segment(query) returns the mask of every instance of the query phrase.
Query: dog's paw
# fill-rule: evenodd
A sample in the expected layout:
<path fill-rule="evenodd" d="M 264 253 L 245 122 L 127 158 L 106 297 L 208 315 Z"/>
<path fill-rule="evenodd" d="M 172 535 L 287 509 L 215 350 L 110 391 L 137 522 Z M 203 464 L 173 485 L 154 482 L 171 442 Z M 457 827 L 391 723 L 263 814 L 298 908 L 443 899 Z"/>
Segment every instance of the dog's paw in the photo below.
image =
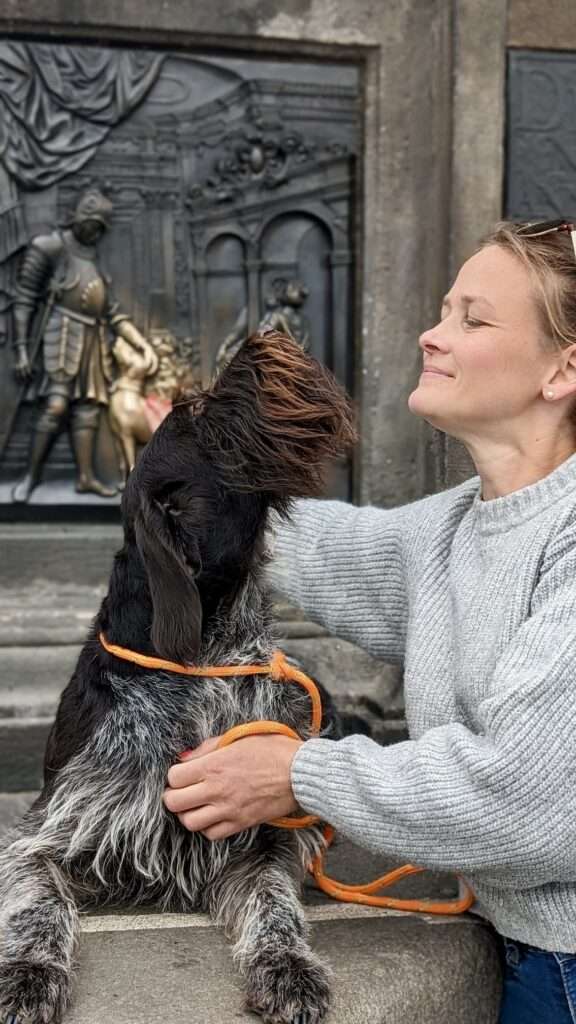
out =
<path fill-rule="evenodd" d="M 11 1024 L 59 1024 L 69 1003 L 70 979 L 68 974 L 60 968 L 21 961 L 2 961 L 0 965 L 0 1023 L 11 1022 Z"/>
<path fill-rule="evenodd" d="M 319 1024 L 324 1018 L 328 1009 L 330 996 L 328 971 L 310 952 L 305 950 L 271 958 L 262 957 L 251 966 L 248 976 L 247 1009 L 262 1016 L 265 1024 Z"/>

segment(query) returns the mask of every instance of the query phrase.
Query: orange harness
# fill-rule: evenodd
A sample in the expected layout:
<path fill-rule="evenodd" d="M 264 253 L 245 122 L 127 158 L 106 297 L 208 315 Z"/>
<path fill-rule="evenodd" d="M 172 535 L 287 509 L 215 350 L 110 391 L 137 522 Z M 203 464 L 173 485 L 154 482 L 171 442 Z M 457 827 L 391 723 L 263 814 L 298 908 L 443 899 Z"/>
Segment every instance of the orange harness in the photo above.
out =
<path fill-rule="evenodd" d="M 403 899 L 372 895 L 379 890 L 388 887 L 400 879 L 427 870 L 406 864 L 369 883 L 362 885 L 351 885 L 331 879 L 324 873 L 324 853 L 315 856 L 309 868 L 319 888 L 330 896 L 342 901 L 392 909 L 441 915 L 455 915 L 466 911 L 474 901 L 474 895 L 463 882 L 463 893 L 456 899 L 441 901 L 421 899 Z M 312 705 L 311 734 L 319 735 L 322 716 L 322 704 L 318 688 L 311 679 L 288 662 L 282 651 L 276 650 L 268 665 L 253 665 L 197 667 L 184 665 L 135 652 L 107 642 L 102 632 L 98 637 L 105 650 L 112 655 L 145 668 L 158 669 L 183 675 L 199 677 L 236 677 L 252 675 L 268 675 L 275 681 L 296 683 L 308 691 Z M 293 729 L 279 722 L 267 721 L 257 721 L 232 727 L 220 738 L 219 747 L 224 747 L 246 736 L 264 734 L 281 734 L 296 739 L 301 739 Z M 300 817 L 281 817 L 267 823 L 275 826 L 292 829 L 305 828 L 318 823 L 319 818 L 311 814 Z M 335 829 L 325 825 L 324 836 L 328 846 L 332 841 Z"/>

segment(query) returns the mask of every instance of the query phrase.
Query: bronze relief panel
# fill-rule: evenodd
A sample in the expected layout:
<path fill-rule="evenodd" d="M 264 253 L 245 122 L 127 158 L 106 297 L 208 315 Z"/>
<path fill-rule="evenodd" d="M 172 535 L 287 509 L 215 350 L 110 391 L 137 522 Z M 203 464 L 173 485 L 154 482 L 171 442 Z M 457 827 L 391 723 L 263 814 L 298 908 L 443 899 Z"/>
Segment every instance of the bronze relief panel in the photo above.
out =
<path fill-rule="evenodd" d="M 360 141 L 361 93 L 358 69 L 352 64 L 289 61 L 30 42 L 2 42 L 0 50 L 0 510 L 31 505 L 70 509 L 88 505 L 95 510 L 117 505 L 125 477 L 151 429 L 150 407 L 170 400 L 182 384 L 203 385 L 231 357 L 245 335 L 263 323 L 291 332 L 351 388 L 354 362 L 353 307 L 354 204 Z M 344 466 L 332 490 L 346 497 L 349 474 Z"/>

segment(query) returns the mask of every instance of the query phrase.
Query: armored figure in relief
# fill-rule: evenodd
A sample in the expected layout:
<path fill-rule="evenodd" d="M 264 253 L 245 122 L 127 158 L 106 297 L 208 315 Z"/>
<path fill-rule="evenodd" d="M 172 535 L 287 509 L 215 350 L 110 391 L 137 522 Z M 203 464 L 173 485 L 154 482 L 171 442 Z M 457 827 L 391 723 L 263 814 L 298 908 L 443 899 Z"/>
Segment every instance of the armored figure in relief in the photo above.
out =
<path fill-rule="evenodd" d="M 97 265 L 97 247 L 112 218 L 112 203 L 98 191 L 92 190 L 81 196 L 71 226 L 33 239 L 25 252 L 20 271 L 14 305 L 15 317 L 16 377 L 25 385 L 31 380 L 37 351 L 41 349 L 43 368 L 38 395 L 45 402 L 35 424 L 26 474 L 13 490 L 14 502 L 26 502 L 39 482 L 42 468 L 54 440 L 68 418 L 77 472 L 75 490 L 110 497 L 117 492 L 95 477 L 93 462 L 96 434 L 102 409 L 109 405 L 109 389 L 113 379 L 112 341 L 118 336 L 144 356 L 148 354 L 149 344 L 114 301 L 110 283 Z"/>

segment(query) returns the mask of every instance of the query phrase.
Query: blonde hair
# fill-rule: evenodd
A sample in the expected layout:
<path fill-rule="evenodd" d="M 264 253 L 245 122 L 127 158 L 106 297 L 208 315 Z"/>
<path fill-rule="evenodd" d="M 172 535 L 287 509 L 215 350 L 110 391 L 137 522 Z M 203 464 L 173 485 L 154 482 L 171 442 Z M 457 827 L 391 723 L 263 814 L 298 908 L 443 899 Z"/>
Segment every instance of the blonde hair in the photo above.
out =
<path fill-rule="evenodd" d="M 501 221 L 482 242 L 480 248 L 495 244 L 519 258 L 527 268 L 535 284 L 535 298 L 547 343 L 561 349 L 576 344 L 576 257 L 568 231 L 557 231 L 538 236 L 525 235 L 521 232 L 528 230 L 529 224 Z"/>

